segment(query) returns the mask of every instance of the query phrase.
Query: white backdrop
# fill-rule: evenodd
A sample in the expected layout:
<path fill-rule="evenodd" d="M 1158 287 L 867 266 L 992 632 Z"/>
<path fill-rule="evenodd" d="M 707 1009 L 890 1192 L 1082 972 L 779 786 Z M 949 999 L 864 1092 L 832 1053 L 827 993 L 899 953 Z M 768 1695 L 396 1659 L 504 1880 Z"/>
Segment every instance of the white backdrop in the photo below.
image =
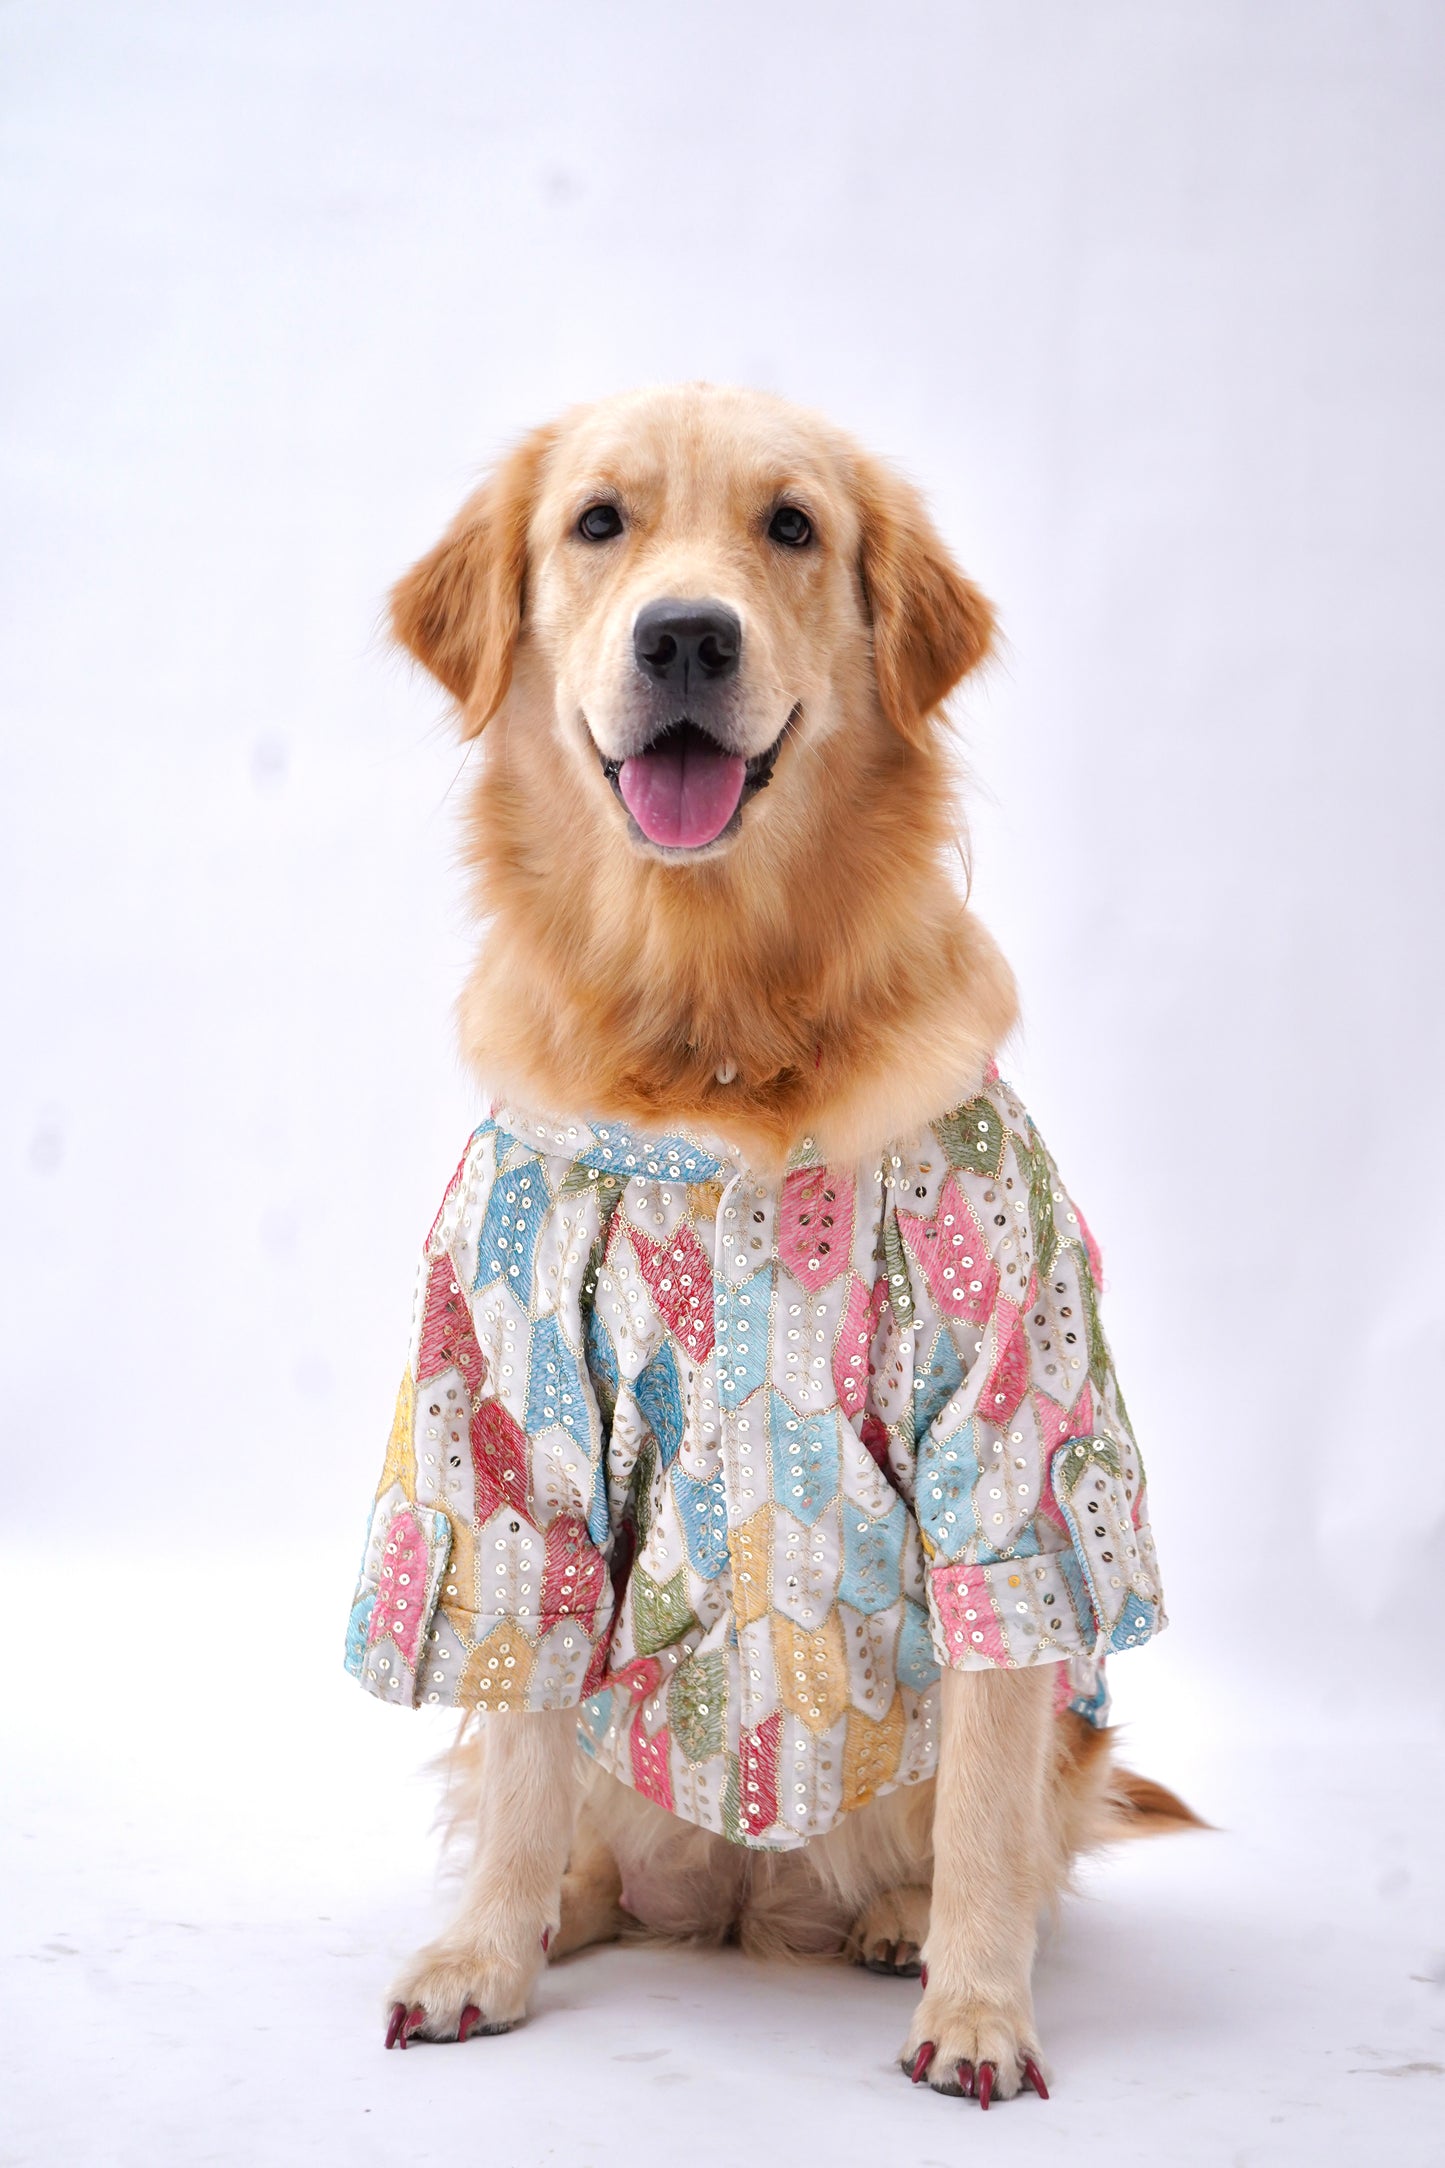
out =
<path fill-rule="evenodd" d="M 998 602 L 1010 646 L 961 718 L 974 787 L 975 899 L 1018 969 L 1026 1024 L 1010 1066 L 1104 1244 L 1109 1329 L 1150 1468 L 1172 1632 L 1116 1680 L 1126 1712 L 1312 1737 L 1332 1715 L 1395 1728 L 1433 1721 L 1445 1521 L 1441 1284 L 1440 596 L 1444 591 L 1445 19 L 1432 5 L 1233 1 L 653 4 L 28 5 L 3 15 L 3 820 L 6 1511 L 41 1612 L 78 1571 L 85 1593 L 46 1693 L 146 1700 L 189 1574 L 210 1574 L 184 1638 L 201 1700 L 265 1634 L 223 1625 L 231 1590 L 305 1562 L 260 1698 L 330 1711 L 352 1569 L 404 1343 L 415 1252 L 478 1106 L 453 1052 L 450 1009 L 470 947 L 453 855 L 458 763 L 438 697 L 379 641 L 382 596 L 509 437 L 563 405 L 639 381 L 698 376 L 760 384 L 824 409 L 922 481 L 958 554 Z M 1218 1318 L 1207 1366 L 1185 1361 L 1175 1321 L 1200 1306 Z M 378 1720 L 355 1752 L 416 1759 L 417 1736 Z M 107 1661 L 122 1616 L 138 1620 L 153 1664 Z"/>

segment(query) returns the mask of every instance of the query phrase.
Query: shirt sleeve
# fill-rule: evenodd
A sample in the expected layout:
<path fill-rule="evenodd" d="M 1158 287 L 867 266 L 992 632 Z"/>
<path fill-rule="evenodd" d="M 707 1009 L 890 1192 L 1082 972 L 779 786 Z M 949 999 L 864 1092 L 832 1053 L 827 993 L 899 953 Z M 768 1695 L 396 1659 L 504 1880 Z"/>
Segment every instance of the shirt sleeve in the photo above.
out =
<path fill-rule="evenodd" d="M 906 1262 L 917 1362 L 932 1347 L 931 1377 L 945 1373 L 945 1394 L 916 1436 L 915 1508 L 924 1547 L 930 1628 L 937 1660 L 958 1669 L 1070 1662 L 1076 1686 L 1106 1653 L 1143 1643 L 1164 1624 L 1143 1472 L 1099 1316 L 1100 1262 L 1090 1234 L 1041 1139 L 1007 1086 L 993 1078 L 986 1092 L 936 1125 L 931 1143 L 945 1172 L 935 1196 L 916 1213 L 897 1208 L 898 1252 Z"/>
<path fill-rule="evenodd" d="M 595 1276 L 601 1221 L 596 1190 L 488 1122 L 476 1132 L 446 1194 L 421 1260 L 409 1353 L 352 1609 L 346 1664 L 361 1683 L 384 1700 L 514 1712 L 575 1705 L 600 1683 L 614 1619 L 605 1432 L 583 1347 L 584 1290 Z"/>

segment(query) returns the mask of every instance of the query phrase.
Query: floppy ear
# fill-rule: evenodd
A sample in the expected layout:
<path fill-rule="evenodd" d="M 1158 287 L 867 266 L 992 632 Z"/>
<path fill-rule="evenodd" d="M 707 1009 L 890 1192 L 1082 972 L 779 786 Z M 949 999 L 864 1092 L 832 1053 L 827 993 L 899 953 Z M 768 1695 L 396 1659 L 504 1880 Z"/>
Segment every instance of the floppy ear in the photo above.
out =
<path fill-rule="evenodd" d="M 541 469 L 555 433 L 540 429 L 515 449 L 462 509 L 442 540 L 397 583 L 391 594 L 392 634 L 444 685 L 460 705 L 463 735 L 476 736 L 499 708 L 510 686 L 514 650 L 523 619 L 528 527 Z"/>
<path fill-rule="evenodd" d="M 928 718 L 955 685 L 988 655 L 994 628 L 994 610 L 982 593 L 955 565 L 914 488 L 873 460 L 858 465 L 862 581 L 872 623 L 875 672 L 883 710 L 904 737 L 920 743 Z"/>

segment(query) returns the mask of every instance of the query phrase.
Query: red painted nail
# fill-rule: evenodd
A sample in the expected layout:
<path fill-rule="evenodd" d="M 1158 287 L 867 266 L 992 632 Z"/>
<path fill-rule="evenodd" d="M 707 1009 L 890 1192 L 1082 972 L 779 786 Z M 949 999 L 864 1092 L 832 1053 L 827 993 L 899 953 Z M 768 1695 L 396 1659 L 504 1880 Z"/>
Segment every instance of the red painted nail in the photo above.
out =
<path fill-rule="evenodd" d="M 1024 2066 L 1025 2082 L 1033 2088 L 1040 2099 L 1047 2100 L 1050 2096 L 1042 2074 L 1037 2065 L 1031 2058 L 1024 2058 Z"/>
<path fill-rule="evenodd" d="M 406 2009 L 404 2004 L 397 2002 L 391 2006 L 385 2039 L 385 2047 L 389 2050 L 404 2043 L 401 2039 L 402 2028 L 406 2017 Z"/>
<path fill-rule="evenodd" d="M 920 1975 L 922 1988 L 926 1990 L 928 1983 L 928 1968 L 925 1962 L 922 1966 Z"/>
<path fill-rule="evenodd" d="M 400 2032 L 398 2044 L 402 2049 L 408 2048 L 410 2037 L 425 2023 L 426 2013 L 424 2006 L 418 2005 L 406 2013 Z"/>
<path fill-rule="evenodd" d="M 458 2043 L 467 2040 L 482 2021 L 482 2014 L 478 2006 L 468 2003 L 463 2009 L 459 2020 L 457 2036 Z"/>
<path fill-rule="evenodd" d="M 552 1935 L 552 1931 L 550 1927 L 543 1931 L 541 1938 L 541 1947 L 544 1954 L 547 1952 Z"/>
<path fill-rule="evenodd" d="M 922 2082 L 926 2078 L 935 2053 L 935 2043 L 927 2040 L 919 2047 L 909 2071 L 911 2082 L 916 2085 Z"/>
<path fill-rule="evenodd" d="M 978 2097 L 981 2109 L 988 2110 L 991 2100 L 997 2073 L 996 2066 L 989 2062 L 985 2062 L 980 2065 L 978 2075 Z"/>
<path fill-rule="evenodd" d="M 956 2064 L 956 2074 L 965 2097 L 974 2097 L 975 2073 L 972 2063 L 965 2060 Z"/>

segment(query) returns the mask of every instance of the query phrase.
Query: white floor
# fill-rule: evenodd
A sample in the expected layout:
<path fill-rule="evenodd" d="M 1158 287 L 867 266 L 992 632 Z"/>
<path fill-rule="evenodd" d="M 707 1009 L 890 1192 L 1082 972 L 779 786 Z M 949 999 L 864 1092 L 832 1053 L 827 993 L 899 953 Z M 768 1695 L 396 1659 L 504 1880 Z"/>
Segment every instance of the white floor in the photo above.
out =
<path fill-rule="evenodd" d="M 381 1996 L 390 1963 L 430 1926 L 435 1903 L 424 1758 L 443 1737 L 435 1723 L 380 1710 L 336 1674 L 324 1610 L 303 1599 L 293 1659 L 267 1637 L 281 1589 L 270 1576 L 255 1593 L 254 1659 L 216 1676 L 165 1575 L 130 1571 L 102 1587 L 92 1563 L 61 1558 L 9 1578 L 12 1618 L 47 1621 L 8 1732 L 0 2163 L 136 2168 L 213 2163 L 485 2163 L 487 2168 L 655 2162 L 955 2162 L 962 2159 L 1098 2162 L 1436 2164 L 1445 2161 L 1445 1941 L 1438 1754 L 1407 1739 L 1201 1742 L 1154 1710 L 1134 1725 L 1132 1759 L 1177 1785 L 1222 1827 L 1217 1834 L 1129 1848 L 1094 1866 L 1040 1960 L 1037 2001 L 1055 2094 L 979 2110 L 909 2088 L 892 2064 L 916 1987 L 836 1967 L 777 1971 L 725 1954 L 609 1950 L 585 1954 L 545 1977 L 534 2020 L 511 2036 L 389 2055 L 381 2049 Z M 173 1669 L 166 1706 L 149 1706 L 134 1683 L 158 1660 Z M 88 1666 L 77 1676 L 65 1643 L 85 1617 Z"/>

